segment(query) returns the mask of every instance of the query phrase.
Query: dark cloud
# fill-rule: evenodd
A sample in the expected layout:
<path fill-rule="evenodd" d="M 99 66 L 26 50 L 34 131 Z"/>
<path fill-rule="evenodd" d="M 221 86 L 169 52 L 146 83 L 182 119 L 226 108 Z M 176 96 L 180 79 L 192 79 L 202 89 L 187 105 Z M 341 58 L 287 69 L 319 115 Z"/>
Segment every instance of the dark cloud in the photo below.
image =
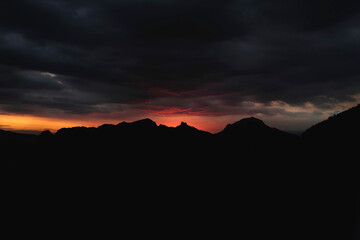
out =
<path fill-rule="evenodd" d="M 276 0 L 272 1 L 263 1 L 259 9 L 265 16 L 272 20 L 277 24 L 285 25 L 296 28 L 297 30 L 304 31 L 315 31 L 329 28 L 342 23 L 352 17 L 358 15 L 358 11 L 360 10 L 360 5 L 358 1 L 354 0 L 339 1 L 335 0 L 319 0 L 315 1 L 311 0 L 293 0 L 289 1 L 285 0 Z"/>
<path fill-rule="evenodd" d="M 360 2 L 353 0 L 346 1 L 324 0 L 315 1 L 305 0 L 281 0 L 267 1 L 233 0 L 215 1 L 195 0 L 191 1 L 169 0 L 78 1 L 62 0 L 10 0 L 0 2 L 0 110 L 10 112 L 46 112 L 85 113 L 111 111 L 105 107 L 111 104 L 127 105 L 147 111 L 159 111 L 170 108 L 191 114 L 208 115 L 229 114 L 233 111 L 246 113 L 259 112 L 270 115 L 284 113 L 267 108 L 246 107 L 247 102 L 257 102 L 265 105 L 275 101 L 282 101 L 294 105 L 303 105 L 309 101 L 320 108 L 328 109 L 341 102 L 354 101 L 353 95 L 360 93 L 359 69 L 360 51 L 358 44 L 360 33 Z"/>

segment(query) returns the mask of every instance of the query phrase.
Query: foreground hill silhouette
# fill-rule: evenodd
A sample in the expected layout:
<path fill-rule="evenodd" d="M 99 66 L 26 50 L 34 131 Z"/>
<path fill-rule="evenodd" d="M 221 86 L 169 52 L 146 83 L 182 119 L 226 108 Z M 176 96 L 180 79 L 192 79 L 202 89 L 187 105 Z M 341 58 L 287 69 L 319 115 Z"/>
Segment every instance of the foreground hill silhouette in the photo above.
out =
<path fill-rule="evenodd" d="M 36 135 L 19 133 L 8 131 L 0 130 L 0 151 L 2 155 L 0 163 L 0 167 L 4 164 L 15 164 L 23 160 L 25 156 L 33 151 L 35 143 L 38 138 Z"/>
<path fill-rule="evenodd" d="M 30 144 L 34 142 L 36 138 L 36 135 L 28 134 L 24 134 L 8 131 L 0 130 L 0 144 L 6 144 L 10 145 L 11 143 L 18 144 Z"/>
<path fill-rule="evenodd" d="M 302 136 L 304 139 L 304 141 L 313 146 L 326 147 L 334 147 L 340 150 L 350 150 L 358 145 L 358 141 L 360 130 L 360 104 L 357 106 L 333 116 L 324 121 L 317 124 L 313 126 L 304 132 Z"/>
<path fill-rule="evenodd" d="M 4 214 L 9 222 L 20 220 L 30 222 L 38 221 L 41 226 L 51 227 L 51 223 L 64 222 L 79 226 L 112 227 L 139 237 L 156 235 L 180 237 L 190 236 L 228 238 L 232 236 L 254 239 L 270 238 L 283 239 L 356 239 L 356 212 L 359 190 L 356 168 L 357 158 L 356 152 L 343 143 L 354 141 L 346 136 L 359 136 L 358 121 L 352 119 L 360 112 L 357 106 L 309 129 L 300 137 L 269 127 L 261 119 L 247 118 L 226 126 L 223 131 L 213 134 L 199 130 L 184 123 L 176 127 L 159 126 L 149 118 L 129 123 L 123 122 L 116 125 L 105 124 L 96 128 L 77 127 L 60 129 L 55 134 L 45 131 L 37 137 L 31 136 L 25 145 L 32 147 L 24 148 L 15 141 L 10 144 L 15 147 L 4 149 L 5 163 L 12 163 L 5 166 L 6 189 L 4 190 L 6 210 Z M 9 132 L 3 135 L 3 143 L 10 143 L 6 139 Z M 348 134 L 343 132 L 344 127 L 352 131 Z M 335 152 L 336 159 L 331 159 Z"/>
<path fill-rule="evenodd" d="M 139 152 L 138 150 L 142 148 L 142 154 L 147 153 L 149 154 L 158 152 L 169 153 L 174 158 L 181 158 L 184 162 L 184 157 L 196 156 L 200 157 L 213 156 L 220 153 L 224 156 L 232 154 L 240 148 L 242 148 L 242 155 L 252 154 L 255 149 L 261 148 L 269 151 L 275 149 L 283 152 L 287 152 L 294 149 L 299 143 L 300 138 L 296 136 L 265 125 L 261 120 L 254 118 L 247 118 L 233 124 L 229 124 L 224 130 L 216 134 L 211 133 L 199 130 L 182 122 L 178 127 L 168 127 L 164 125 L 158 125 L 150 119 L 145 119 L 129 123 L 123 122 L 116 125 L 112 125 L 106 124 L 96 128 L 77 127 L 60 129 L 53 135 L 47 131 L 43 133 L 38 137 L 38 141 L 44 143 L 48 146 L 52 145 L 57 147 L 61 146 L 66 149 L 70 149 L 74 151 L 88 148 L 99 153 L 108 153 L 116 149 L 128 154 Z M 157 155 L 158 158 L 168 158 L 169 156 L 163 155 L 161 156 Z M 236 144 L 237 148 L 233 148 Z M 174 151 L 177 152 L 174 156 Z"/>
<path fill-rule="evenodd" d="M 222 148 L 227 148 L 231 153 L 233 149 L 241 150 L 242 152 L 250 157 L 261 157 L 261 155 L 266 155 L 271 152 L 275 153 L 277 157 L 283 156 L 281 157 L 291 156 L 296 149 L 300 143 L 300 139 L 297 135 L 290 134 L 268 126 L 261 120 L 256 118 L 250 117 L 252 118 L 246 118 L 232 124 L 228 124 L 223 131 L 219 132 L 217 135 L 218 144 L 222 144 Z"/>

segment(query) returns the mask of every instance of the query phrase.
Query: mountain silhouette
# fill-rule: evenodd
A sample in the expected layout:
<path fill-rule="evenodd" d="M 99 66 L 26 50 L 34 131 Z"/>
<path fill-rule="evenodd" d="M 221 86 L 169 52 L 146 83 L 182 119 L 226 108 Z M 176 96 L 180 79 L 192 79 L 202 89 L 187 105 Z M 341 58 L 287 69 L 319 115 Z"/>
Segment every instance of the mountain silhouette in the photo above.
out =
<path fill-rule="evenodd" d="M 266 155 L 270 152 L 276 152 L 278 157 L 282 156 L 284 157 L 298 147 L 300 139 L 298 136 L 267 126 L 262 120 L 252 117 L 250 118 L 246 118 L 232 124 L 228 124 L 224 129 L 224 130 L 215 135 L 220 139 L 219 144 L 223 144 L 222 148 L 227 148 L 230 154 L 236 154 L 233 149 L 241 150 L 242 154 L 246 154 L 249 156 L 263 157 L 261 155 Z"/>
<path fill-rule="evenodd" d="M 200 130 L 192 126 L 190 126 L 186 123 L 185 122 L 181 122 L 181 124 L 176 127 L 168 127 L 164 125 L 160 125 L 159 128 L 160 129 L 159 136 L 160 138 L 165 140 L 164 138 L 170 139 L 176 144 L 181 144 L 185 145 L 190 143 L 191 142 L 199 140 L 207 141 L 210 137 L 211 139 L 212 134 L 208 132 Z"/>
<path fill-rule="evenodd" d="M 246 141 L 250 141 L 254 143 L 258 142 L 273 141 L 282 141 L 286 142 L 297 139 L 296 135 L 295 135 L 281 131 L 275 128 L 272 128 L 266 125 L 262 120 L 252 117 L 250 118 L 246 118 L 232 124 L 228 124 L 223 131 L 217 134 L 220 136 L 234 138 L 232 137 L 237 137 L 239 141 L 242 139 Z"/>
<path fill-rule="evenodd" d="M 360 132 L 360 104 L 357 106 L 340 113 L 336 115 L 330 117 L 326 120 L 319 123 L 313 126 L 304 132 L 302 136 L 305 142 L 313 146 L 324 147 L 334 147 L 333 150 L 342 151 L 340 150 L 348 151 L 352 149 L 355 149 L 358 144 L 356 140 L 359 136 Z"/>
<path fill-rule="evenodd" d="M 35 141 L 36 135 L 19 133 L 8 131 L 0 130 L 0 143 L 31 143 Z"/>
<path fill-rule="evenodd" d="M 98 127 L 84 127 L 62 128 L 53 134 L 46 130 L 38 136 L 26 134 L 15 133 L 7 131 L 0 131 L 0 142 L 4 145 L 16 148 L 18 144 L 23 145 L 30 145 L 36 143 L 37 150 L 46 144 L 46 150 L 42 149 L 41 152 L 75 152 L 79 155 L 92 155 L 86 150 L 90 150 L 100 157 L 112 154 L 116 150 L 122 150 L 124 154 L 140 152 L 137 149 L 144 149 L 150 154 L 155 154 L 159 151 L 168 152 L 172 155 L 174 151 L 179 151 L 179 158 L 194 155 L 202 158 L 206 156 L 228 157 L 241 151 L 242 156 L 262 158 L 270 153 L 282 158 L 303 158 L 307 151 L 311 151 L 313 155 L 324 155 L 325 149 L 330 147 L 339 155 L 346 150 L 350 154 L 349 148 L 355 149 L 356 141 L 352 141 L 360 133 L 360 105 L 331 117 L 327 120 L 317 124 L 305 131 L 301 137 L 267 126 L 262 120 L 252 117 L 243 119 L 228 125 L 221 131 L 215 134 L 197 129 L 183 122 L 178 127 L 168 127 L 164 125 L 158 125 L 150 119 L 144 119 L 132 122 L 122 122 L 116 125 L 110 124 L 105 124 Z M 162 154 L 161 159 L 166 158 Z"/>
<path fill-rule="evenodd" d="M 57 139 L 67 142 L 77 141 L 81 140 L 86 142 L 103 141 L 121 141 L 121 139 L 125 137 L 143 139 L 149 137 L 156 141 L 166 141 L 165 137 L 174 140 L 178 138 L 184 138 L 188 137 L 188 139 L 180 139 L 186 141 L 190 141 L 194 138 L 202 137 L 203 139 L 207 138 L 215 140 L 219 138 L 239 141 L 248 141 L 254 144 L 269 141 L 273 142 L 277 140 L 281 140 L 284 142 L 294 141 L 298 138 L 294 135 L 290 134 L 268 126 L 261 120 L 254 118 L 247 118 L 226 126 L 224 130 L 216 134 L 212 134 L 208 132 L 200 130 L 183 122 L 178 127 L 168 127 L 164 125 L 158 125 L 150 119 L 145 119 L 133 122 L 122 122 L 116 125 L 106 124 L 100 126 L 96 128 L 92 127 L 89 128 L 83 127 L 63 128 L 57 131 L 54 135 Z M 50 132 L 46 131 L 39 135 L 39 138 L 42 138 L 52 136 Z M 233 139 L 235 137 L 238 139 Z"/>
<path fill-rule="evenodd" d="M 236 154 L 236 150 L 241 149 L 243 156 L 251 154 L 255 151 L 259 154 L 267 154 L 266 151 L 277 151 L 283 155 L 287 152 L 294 150 L 300 140 L 298 136 L 275 129 L 268 126 L 261 120 L 253 118 L 247 118 L 226 126 L 223 131 L 215 134 L 200 130 L 183 122 L 178 127 L 168 127 L 164 125 L 158 125 L 150 119 L 144 119 L 133 122 L 122 122 L 116 125 L 106 124 L 100 126 L 96 128 L 78 127 L 60 129 L 53 136 L 48 132 L 39 135 L 40 142 L 45 142 L 49 145 L 52 140 L 54 146 L 73 149 L 72 151 L 79 149 L 90 149 L 98 154 L 103 154 L 111 152 L 115 149 L 120 149 L 125 153 L 137 152 L 137 149 L 142 149 L 146 152 L 155 154 L 161 147 L 161 151 L 171 153 L 177 151 L 179 156 L 175 157 L 184 159 L 185 155 L 191 155 L 200 157 L 221 155 L 226 156 Z M 257 149 L 262 149 L 265 151 L 257 151 Z M 80 154 L 86 154 L 85 151 Z"/>
<path fill-rule="evenodd" d="M 251 117 L 229 124 L 221 131 L 215 134 L 200 130 L 183 122 L 179 126 L 173 127 L 158 125 L 150 119 L 114 124 L 105 124 L 98 127 L 83 127 L 63 128 L 54 133 L 45 130 L 39 136 L 19 134 L 0 130 L 0 142 L 9 158 L 2 160 L 5 169 L 6 189 L 4 193 L 6 210 L 4 214 L 9 221 L 20 218 L 30 221 L 38 218 L 62 222 L 73 222 L 75 227 L 81 222 L 86 225 L 90 222 L 109 226 L 121 224 L 128 228 L 142 226 L 147 232 L 159 226 L 175 233 L 174 225 L 180 226 L 185 232 L 191 228 L 211 236 L 230 237 L 239 233 L 257 239 L 272 237 L 279 239 L 332 239 L 355 240 L 355 230 L 357 225 L 360 192 L 355 165 L 351 164 L 350 159 L 356 162 L 356 140 L 349 138 L 359 136 L 359 105 L 316 125 L 304 132 L 301 137 L 267 126 L 262 120 Z M 351 171 L 345 167 L 353 166 Z"/>
<path fill-rule="evenodd" d="M 0 164 L 17 164 L 24 159 L 29 157 L 34 149 L 37 138 L 37 135 L 19 133 L 8 131 L 0 130 L 0 148 L 2 156 L 1 159 Z"/>
<path fill-rule="evenodd" d="M 199 130 L 197 128 L 190 126 L 185 122 L 181 122 L 181 124 L 175 128 L 179 133 L 191 135 L 198 135 L 209 136 L 210 134 L 210 133 L 205 131 Z"/>

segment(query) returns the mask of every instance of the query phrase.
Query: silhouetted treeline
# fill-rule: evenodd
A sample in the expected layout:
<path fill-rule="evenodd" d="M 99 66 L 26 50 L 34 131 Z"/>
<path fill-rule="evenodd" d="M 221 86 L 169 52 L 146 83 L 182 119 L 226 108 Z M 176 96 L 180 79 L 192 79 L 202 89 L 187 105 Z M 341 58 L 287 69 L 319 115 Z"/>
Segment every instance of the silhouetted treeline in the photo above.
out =
<path fill-rule="evenodd" d="M 271 238 L 282 239 L 358 239 L 359 199 L 357 139 L 360 133 L 360 105 L 312 127 L 301 136 L 293 135 L 268 126 L 257 118 L 247 118 L 226 126 L 223 131 L 213 134 L 199 130 L 184 123 L 176 127 L 159 126 L 149 118 L 131 123 L 122 122 L 117 125 L 103 125 L 97 128 L 78 127 L 60 130 L 53 134 L 47 130 L 38 136 L 24 135 L 1 131 L 0 136 L 4 156 L 2 163 L 5 180 L 5 215 L 9 223 L 20 220 L 31 222 L 38 221 L 46 225 L 52 222 L 66 222 L 75 225 L 91 225 L 129 232 L 134 236 L 201 237 L 229 238 L 233 236 L 249 239 Z"/>

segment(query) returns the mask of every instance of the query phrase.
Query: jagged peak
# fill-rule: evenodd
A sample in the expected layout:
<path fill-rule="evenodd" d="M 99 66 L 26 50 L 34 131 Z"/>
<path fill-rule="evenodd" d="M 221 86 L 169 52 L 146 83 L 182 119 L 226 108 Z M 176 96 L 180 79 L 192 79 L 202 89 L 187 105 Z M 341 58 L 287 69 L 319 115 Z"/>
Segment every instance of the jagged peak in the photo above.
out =
<path fill-rule="evenodd" d="M 194 129 L 198 130 L 198 129 L 194 127 L 189 125 L 185 122 L 181 122 L 180 125 L 179 125 L 175 128 L 188 129 Z"/>
<path fill-rule="evenodd" d="M 180 126 L 186 127 L 190 127 L 189 126 L 186 122 L 181 122 Z"/>
<path fill-rule="evenodd" d="M 200 130 L 195 127 L 189 125 L 185 122 L 181 122 L 178 126 L 173 129 L 175 129 L 180 133 L 192 133 L 208 135 L 208 134 L 210 135 L 211 133 L 201 130 Z"/>
<path fill-rule="evenodd" d="M 180 125 L 179 125 L 175 128 L 180 129 L 195 129 L 195 127 L 190 126 L 185 122 L 181 122 Z"/>

